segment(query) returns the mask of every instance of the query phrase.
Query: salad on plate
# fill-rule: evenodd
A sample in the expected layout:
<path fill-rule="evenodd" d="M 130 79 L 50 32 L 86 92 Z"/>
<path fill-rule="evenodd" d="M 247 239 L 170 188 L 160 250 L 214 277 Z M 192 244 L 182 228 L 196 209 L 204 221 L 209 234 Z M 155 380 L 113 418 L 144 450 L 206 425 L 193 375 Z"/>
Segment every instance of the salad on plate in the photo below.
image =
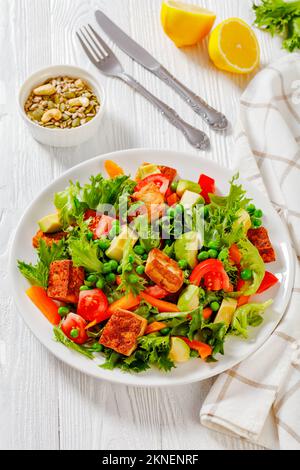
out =
<path fill-rule="evenodd" d="M 119 368 L 127 372 L 142 372 L 154 366 L 165 372 L 195 357 L 211 363 L 224 353 L 224 344 L 228 334 L 247 339 L 251 328 L 259 326 L 263 321 L 263 313 L 272 303 L 272 299 L 262 302 L 253 301 L 252 296 L 266 291 L 278 282 L 275 275 L 266 270 L 266 264 L 275 261 L 276 257 L 267 230 L 262 224 L 263 214 L 248 197 L 236 174 L 231 180 L 228 195 L 219 195 L 212 175 L 200 174 L 198 182 L 182 179 L 175 169 L 157 164 L 145 163 L 138 168 L 134 178 L 129 176 L 115 163 L 109 160 L 105 162 L 108 179 L 101 174 L 91 176 L 88 183 L 71 182 L 67 188 L 54 195 L 55 212 L 38 221 L 39 228 L 32 241 L 38 257 L 35 264 L 19 260 L 18 268 L 31 285 L 25 293 L 53 325 L 55 340 L 91 359 L 104 356 L 105 360 L 99 366 L 108 369 Z"/>

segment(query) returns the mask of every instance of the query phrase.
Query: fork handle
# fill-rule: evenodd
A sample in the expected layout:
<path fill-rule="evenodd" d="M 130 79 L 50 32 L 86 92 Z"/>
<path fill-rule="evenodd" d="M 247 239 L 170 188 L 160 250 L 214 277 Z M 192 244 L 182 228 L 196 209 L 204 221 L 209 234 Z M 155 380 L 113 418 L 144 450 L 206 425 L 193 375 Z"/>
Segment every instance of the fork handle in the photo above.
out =
<path fill-rule="evenodd" d="M 205 122 L 215 130 L 219 131 L 224 130 L 228 127 L 228 121 L 225 115 L 215 109 L 209 105 L 201 98 L 189 89 L 178 80 L 166 69 L 162 65 L 160 67 L 152 71 L 156 76 L 162 80 L 168 85 L 172 87 L 174 91 L 178 93 L 192 108 L 196 113 L 202 117 Z"/>
<path fill-rule="evenodd" d="M 184 135 L 191 145 L 198 149 L 203 150 L 208 149 L 210 142 L 208 136 L 204 132 L 197 129 L 192 126 L 183 120 L 176 112 L 176 111 L 163 102 L 145 88 L 131 76 L 124 72 L 118 75 L 121 80 L 122 80 L 143 96 L 149 101 L 160 111 L 163 116 L 167 118 L 170 123 L 181 131 Z"/>

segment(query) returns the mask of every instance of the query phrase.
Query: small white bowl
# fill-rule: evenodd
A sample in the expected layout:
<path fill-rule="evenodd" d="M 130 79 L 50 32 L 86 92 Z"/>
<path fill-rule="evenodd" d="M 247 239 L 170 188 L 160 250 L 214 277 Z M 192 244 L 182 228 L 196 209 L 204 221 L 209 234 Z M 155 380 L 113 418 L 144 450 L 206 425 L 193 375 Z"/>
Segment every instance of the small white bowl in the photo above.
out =
<path fill-rule="evenodd" d="M 39 70 L 29 77 L 22 86 L 19 93 L 18 102 L 21 115 L 29 129 L 36 140 L 43 144 L 56 147 L 70 147 L 79 145 L 88 140 L 95 134 L 98 129 L 104 113 L 106 102 L 104 89 L 95 77 L 89 72 L 78 67 L 66 65 L 55 65 Z M 32 90 L 49 79 L 60 76 L 69 76 L 75 78 L 80 78 L 86 82 L 92 89 L 100 101 L 100 108 L 96 116 L 87 123 L 78 127 L 69 129 L 56 129 L 43 127 L 32 121 L 27 116 L 24 109 L 25 103 Z"/>

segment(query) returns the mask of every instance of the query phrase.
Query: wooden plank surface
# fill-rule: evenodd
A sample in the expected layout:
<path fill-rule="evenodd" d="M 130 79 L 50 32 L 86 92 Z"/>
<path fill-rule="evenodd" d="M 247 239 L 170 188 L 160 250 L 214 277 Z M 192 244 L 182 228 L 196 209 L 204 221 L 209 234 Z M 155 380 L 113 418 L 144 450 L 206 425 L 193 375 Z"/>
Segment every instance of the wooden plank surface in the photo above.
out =
<path fill-rule="evenodd" d="M 81 147 L 61 150 L 42 146 L 32 139 L 18 114 L 16 102 L 17 90 L 26 77 L 36 69 L 52 64 L 74 64 L 95 71 L 84 55 L 77 42 L 74 34 L 77 28 L 88 21 L 94 23 L 93 10 L 100 8 L 151 52 L 181 80 L 211 103 L 225 112 L 233 124 L 237 118 L 239 97 L 251 77 L 238 77 L 217 72 L 208 60 L 206 43 L 186 50 L 178 50 L 164 34 L 159 22 L 160 0 L 0 0 L 0 156 L 1 160 L 0 185 L 0 448 L 21 449 L 133 449 L 252 449 L 257 448 L 243 441 L 212 432 L 199 424 L 199 409 L 213 381 L 209 380 L 198 384 L 166 389 L 139 389 L 113 385 L 90 378 L 68 367 L 51 356 L 29 331 L 18 315 L 11 296 L 7 268 L 10 241 L 16 222 L 29 202 L 51 181 L 71 166 L 97 155 L 116 150 L 137 147 L 165 148 L 195 152 L 180 133 L 171 127 L 148 102 L 118 81 L 101 77 L 108 99 L 108 110 L 98 135 Z M 158 96 L 168 102 L 189 122 L 206 130 L 211 137 L 212 149 L 205 156 L 229 167 L 233 144 L 231 132 L 225 137 L 211 132 L 183 101 L 155 77 L 113 47 L 126 69 Z M 193 0 L 218 12 L 218 20 L 238 15 L 251 23 L 253 18 L 248 0 Z M 263 65 L 282 55 L 279 41 L 259 32 Z"/>

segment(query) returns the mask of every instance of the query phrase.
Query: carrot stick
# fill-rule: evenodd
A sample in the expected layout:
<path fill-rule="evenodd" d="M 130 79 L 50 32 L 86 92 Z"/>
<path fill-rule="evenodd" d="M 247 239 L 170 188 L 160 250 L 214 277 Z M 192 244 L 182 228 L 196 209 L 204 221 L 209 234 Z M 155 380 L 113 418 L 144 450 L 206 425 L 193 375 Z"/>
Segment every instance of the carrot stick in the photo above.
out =
<path fill-rule="evenodd" d="M 140 297 L 151 305 L 155 307 L 160 311 L 158 312 L 179 312 L 178 306 L 172 303 L 157 299 L 141 291 L 140 296 Z"/>
<path fill-rule="evenodd" d="M 86 330 L 96 325 L 98 323 L 96 322 L 98 321 L 94 320 L 92 321 L 85 326 L 85 330 Z"/>
<path fill-rule="evenodd" d="M 212 314 L 212 309 L 208 307 L 206 307 L 205 309 L 204 307 L 202 314 L 204 319 L 206 320 L 210 318 Z"/>
<path fill-rule="evenodd" d="M 144 334 L 147 335 L 152 333 L 157 332 L 161 330 L 167 326 L 165 323 L 161 322 L 152 322 L 154 323 L 150 323 L 147 327 Z"/>
<path fill-rule="evenodd" d="M 124 175 L 124 173 L 123 169 L 116 164 L 116 163 L 111 160 L 106 160 L 104 164 L 106 172 L 107 172 L 110 178 L 114 178 L 121 175 Z"/>
<path fill-rule="evenodd" d="M 131 293 L 130 293 L 126 295 L 117 300 L 111 304 L 110 304 L 108 309 L 108 313 L 112 314 L 113 313 L 119 309 L 122 309 L 129 310 L 133 308 L 138 306 L 140 304 L 140 300 L 139 296 L 135 296 Z"/>
<path fill-rule="evenodd" d="M 33 286 L 27 290 L 26 293 L 31 300 L 36 306 L 53 325 L 58 325 L 62 319 L 58 313 L 58 306 L 53 300 L 48 297 L 46 292 L 44 288 L 37 286 Z"/>

